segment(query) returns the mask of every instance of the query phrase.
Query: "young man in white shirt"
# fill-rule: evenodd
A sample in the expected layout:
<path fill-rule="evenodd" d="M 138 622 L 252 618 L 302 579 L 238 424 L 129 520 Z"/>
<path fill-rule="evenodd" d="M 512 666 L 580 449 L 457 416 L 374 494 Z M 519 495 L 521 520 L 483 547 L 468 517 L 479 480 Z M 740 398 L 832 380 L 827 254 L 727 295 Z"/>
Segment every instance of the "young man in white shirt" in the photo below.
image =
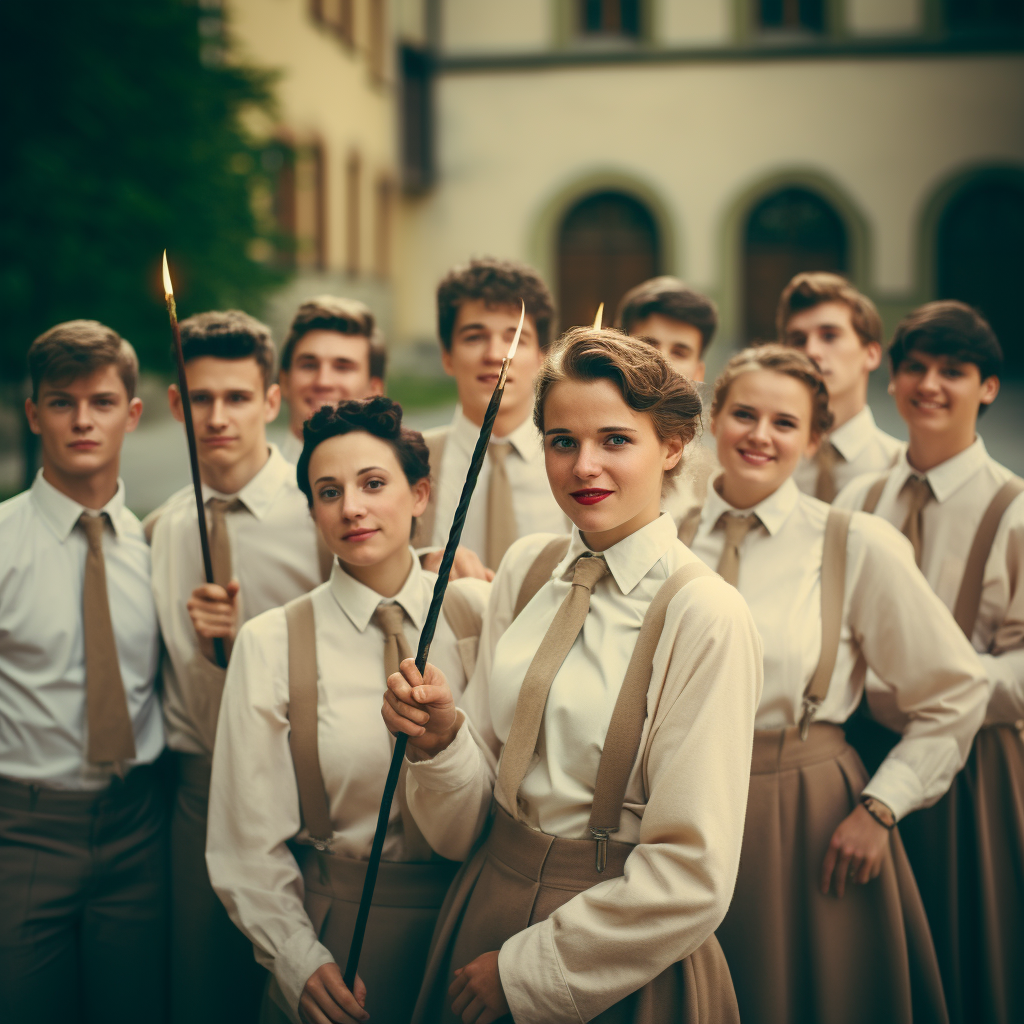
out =
<path fill-rule="evenodd" d="M 138 423 L 143 404 L 135 395 L 138 364 L 134 349 L 113 330 L 93 320 L 59 324 L 34 341 L 28 356 L 33 391 L 25 406 L 31 429 L 42 438 L 42 467 L 31 488 L 0 505 L 0 784 L 0 1014 L 10 1022 L 73 1020 L 92 1024 L 160 1020 L 165 999 L 166 860 L 165 817 L 154 765 L 165 743 L 154 683 L 159 652 L 157 619 L 150 590 L 150 559 L 141 524 L 127 508 L 118 469 L 123 439 Z"/>
<path fill-rule="evenodd" d="M 266 426 L 279 412 L 280 391 L 274 382 L 275 355 L 268 327 L 241 311 L 205 312 L 180 323 L 215 580 L 205 583 L 193 487 L 184 487 L 146 520 L 153 558 L 153 589 L 166 652 L 162 667 L 164 716 L 177 781 L 171 820 L 171 1020 L 185 1022 L 255 1019 L 266 975 L 253 959 L 251 944 L 231 923 L 209 883 L 205 862 L 206 818 L 212 752 L 226 669 L 217 664 L 213 640 L 219 638 L 228 657 L 236 630 L 250 618 L 313 589 L 324 577 L 316 533 L 291 465 L 266 438 Z M 177 386 L 168 389 L 172 412 L 180 421 L 184 415 Z"/>
<path fill-rule="evenodd" d="M 812 459 L 804 459 L 792 477 L 802 491 L 831 503 L 840 489 L 861 473 L 883 471 L 893 465 L 904 445 L 878 428 L 866 400 L 870 373 L 880 365 L 882 356 L 882 322 L 873 302 L 840 276 L 823 272 L 798 273 L 783 290 L 775 317 L 779 342 L 804 350 L 820 367 L 829 391 L 834 426 Z"/>
<path fill-rule="evenodd" d="M 508 372 L 501 406 L 493 430 L 489 450 L 469 509 L 452 576 L 473 576 L 490 581 L 506 549 L 519 537 L 538 532 L 568 533 L 568 523 L 553 497 L 546 477 L 541 438 L 532 420 L 534 380 L 552 340 L 553 304 L 546 285 L 533 269 L 511 261 L 483 258 L 452 270 L 439 284 L 437 294 L 438 326 L 443 368 L 456 381 L 459 403 L 452 425 L 424 433 L 429 448 L 433 486 L 429 506 L 418 522 L 413 543 L 422 556 L 423 568 L 437 571 L 488 404 L 517 327 L 524 302 L 526 313 L 520 342 Z"/>
<path fill-rule="evenodd" d="M 703 382 L 705 374 L 704 354 L 712 341 L 718 325 L 717 307 L 709 298 L 687 287 L 679 278 L 662 276 L 644 282 L 627 292 L 620 303 L 615 325 L 628 334 L 645 341 L 657 349 L 675 371 L 694 382 Z M 686 447 L 681 470 L 663 497 L 663 509 L 672 516 L 683 537 L 693 526 L 706 497 L 708 481 L 719 467 L 714 448 L 701 442 L 704 435 L 710 438 L 710 430 L 705 430 Z"/>
<path fill-rule="evenodd" d="M 865 476 L 849 485 L 835 501 L 841 507 L 872 510 L 899 528 L 911 539 L 921 571 L 978 653 L 990 686 L 985 723 L 975 738 L 967 762 L 947 795 L 932 807 L 910 815 L 899 825 L 930 920 L 953 1024 L 976 1020 L 1007 1022 L 1024 1019 L 1024 990 L 1020 978 L 1020 957 L 1024 942 L 1024 807 L 1024 588 L 1019 567 L 1024 559 L 1024 482 L 990 457 L 976 430 L 978 416 L 998 395 L 1003 356 L 994 332 L 978 312 L 957 301 L 932 302 L 909 314 L 897 328 L 890 350 L 891 392 L 909 433 L 909 446 L 888 474 Z M 887 690 L 868 677 L 868 690 L 873 716 L 892 729 L 902 724 Z"/>
<path fill-rule="evenodd" d="M 356 300 L 323 294 L 303 302 L 297 311 L 282 349 L 278 379 L 282 395 L 289 407 L 289 433 L 281 446 L 281 453 L 291 463 L 296 463 L 303 447 L 303 424 L 324 405 L 336 406 L 339 401 L 354 399 L 360 400 L 383 393 L 387 353 L 372 312 L 362 303 Z"/>

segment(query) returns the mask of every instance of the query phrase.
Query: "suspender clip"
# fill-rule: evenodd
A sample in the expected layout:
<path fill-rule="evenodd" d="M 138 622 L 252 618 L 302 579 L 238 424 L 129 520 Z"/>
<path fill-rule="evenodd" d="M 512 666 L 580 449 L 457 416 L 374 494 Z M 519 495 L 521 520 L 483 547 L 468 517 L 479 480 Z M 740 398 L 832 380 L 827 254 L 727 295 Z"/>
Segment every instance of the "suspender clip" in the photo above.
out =
<path fill-rule="evenodd" d="M 800 737 L 801 741 L 806 741 L 811 723 L 817 712 L 821 702 L 817 699 L 805 696 L 802 703 L 802 711 L 800 723 Z"/>
<path fill-rule="evenodd" d="M 607 859 L 607 844 L 610 833 L 619 831 L 617 828 L 600 828 L 591 826 L 589 830 L 596 842 L 595 866 L 598 873 L 602 873 L 606 867 Z"/>

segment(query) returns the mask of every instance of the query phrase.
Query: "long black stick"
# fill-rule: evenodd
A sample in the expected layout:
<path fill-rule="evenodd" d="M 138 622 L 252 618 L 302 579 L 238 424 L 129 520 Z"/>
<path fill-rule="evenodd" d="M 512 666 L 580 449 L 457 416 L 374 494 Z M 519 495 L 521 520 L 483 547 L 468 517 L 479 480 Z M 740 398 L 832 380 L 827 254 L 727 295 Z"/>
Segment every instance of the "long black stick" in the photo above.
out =
<path fill-rule="evenodd" d="M 469 506 L 486 453 L 493 427 L 501 402 L 509 363 L 519 338 L 525 314 L 525 309 L 509 354 L 503 361 L 498 382 L 490 399 L 440 565 L 430 604 L 420 637 L 415 662 L 420 674 L 424 671 Z M 409 736 L 403 733 L 397 736 L 382 799 L 349 954 L 344 974 L 344 981 L 349 990 L 353 989 L 392 805 Z"/>
<path fill-rule="evenodd" d="M 207 584 L 215 583 L 208 535 L 192 413 L 176 307 L 168 269 L 165 250 L 163 260 L 163 271 L 165 295 L 173 340 L 177 367 L 178 383 L 188 444 L 191 471 L 197 510 L 199 533 Z M 217 637 L 212 639 L 216 664 L 223 669 L 227 667 L 228 662 L 223 638 Z"/>

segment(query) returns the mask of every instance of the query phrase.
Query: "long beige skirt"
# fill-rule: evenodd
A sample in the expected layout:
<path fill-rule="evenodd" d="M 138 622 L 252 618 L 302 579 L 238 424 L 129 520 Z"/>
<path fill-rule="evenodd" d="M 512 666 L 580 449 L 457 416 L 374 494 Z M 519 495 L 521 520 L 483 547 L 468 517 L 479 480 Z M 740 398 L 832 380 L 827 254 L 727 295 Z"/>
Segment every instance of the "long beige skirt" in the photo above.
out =
<path fill-rule="evenodd" d="M 910 814 L 900 826 L 932 928 L 953 1024 L 1018 1024 L 1024 1020 L 1024 740 L 1016 728 L 1002 725 L 982 728 L 975 740 L 967 763 L 944 798 L 930 808 Z"/>
<path fill-rule="evenodd" d="M 447 861 L 423 863 L 381 862 L 360 958 L 358 972 L 367 988 L 366 1008 L 375 1024 L 407 1024 L 411 1019 L 437 917 L 458 865 Z M 316 933 L 344 972 L 368 862 L 324 854 L 305 846 L 299 853 L 305 887 L 305 907 Z M 275 981 L 271 978 L 261 1011 L 260 1024 L 274 1024 L 292 1019 L 284 1014 L 284 998 Z"/>
<path fill-rule="evenodd" d="M 595 844 L 589 840 L 567 840 L 545 835 L 516 822 L 501 808 L 496 807 L 486 839 L 456 877 L 438 921 L 420 997 L 413 1020 L 417 1024 L 451 1024 L 459 1019 L 451 1012 L 447 991 L 453 979 L 454 968 L 463 966 L 485 952 L 499 950 L 507 938 L 546 918 L 576 894 L 622 873 L 632 845 L 609 841 L 605 872 L 598 874 L 595 868 Z M 740 1024 L 728 967 L 713 935 L 697 951 L 660 974 L 640 990 L 593 1019 L 598 1024 Z"/>
<path fill-rule="evenodd" d="M 797 729 L 755 732 L 751 778 L 739 874 L 731 907 L 717 933 L 731 971 L 743 1021 L 761 1024 L 863 1024 L 872 1020 L 893 1024 L 941 1024 L 947 1017 L 937 962 L 924 910 L 898 831 L 893 830 L 880 876 L 865 885 L 848 885 L 843 899 L 820 893 L 821 866 L 835 828 L 854 809 L 867 778 L 862 762 L 837 725 L 817 724 L 802 743 Z"/>

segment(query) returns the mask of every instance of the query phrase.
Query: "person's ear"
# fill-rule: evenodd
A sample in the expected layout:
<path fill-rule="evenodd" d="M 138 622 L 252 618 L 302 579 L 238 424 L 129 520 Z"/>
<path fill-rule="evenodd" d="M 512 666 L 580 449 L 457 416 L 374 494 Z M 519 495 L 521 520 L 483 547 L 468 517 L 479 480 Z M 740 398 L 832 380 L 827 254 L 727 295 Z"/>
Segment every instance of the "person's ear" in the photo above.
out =
<path fill-rule="evenodd" d="M 383 379 L 379 377 L 370 376 L 369 383 L 366 397 L 383 396 L 385 392 Z"/>
<path fill-rule="evenodd" d="M 664 443 L 665 451 L 665 455 L 663 463 L 663 472 L 668 472 L 676 467 L 682 456 L 684 446 L 681 438 L 676 435 L 667 439 Z"/>
<path fill-rule="evenodd" d="M 278 376 L 278 385 L 280 389 L 282 397 L 285 401 L 292 402 L 292 398 L 290 388 L 290 373 L 286 370 L 280 370 Z"/>
<path fill-rule="evenodd" d="M 895 392 L 895 382 L 891 377 L 886 388 L 890 396 L 894 396 Z"/>
<path fill-rule="evenodd" d="M 705 382 L 705 363 L 701 360 L 697 365 L 693 375 L 692 380 L 696 382 Z"/>
<path fill-rule="evenodd" d="M 128 419 L 126 425 L 126 432 L 133 432 L 138 426 L 143 409 L 143 402 L 141 398 L 136 397 L 130 400 L 128 408 Z"/>
<path fill-rule="evenodd" d="M 264 423 L 272 423 L 278 415 L 281 407 L 281 389 L 278 384 L 272 384 L 267 390 L 265 397 L 265 410 Z"/>
<path fill-rule="evenodd" d="M 180 391 L 177 385 L 171 384 L 168 388 L 168 403 L 173 416 L 178 422 L 184 422 L 184 415 Z"/>
<path fill-rule="evenodd" d="M 431 487 L 429 477 L 424 477 L 411 486 L 414 498 L 414 503 L 412 513 L 414 518 L 420 517 L 425 511 L 429 502 Z"/>
<path fill-rule="evenodd" d="M 26 398 L 25 403 L 25 411 L 30 429 L 34 434 L 39 435 L 42 433 L 38 415 L 38 408 L 31 398 Z"/>
<path fill-rule="evenodd" d="M 1000 388 L 1000 381 L 997 376 L 993 375 L 981 381 L 980 400 L 982 405 L 988 405 L 992 403 L 998 395 Z"/>
<path fill-rule="evenodd" d="M 445 348 L 442 344 L 441 351 L 441 361 L 443 370 L 448 376 L 455 377 L 454 365 L 450 348 Z"/>
<path fill-rule="evenodd" d="M 877 342 L 870 342 L 865 346 L 866 352 L 866 366 L 869 373 L 878 368 L 881 364 L 883 352 L 881 344 Z"/>
<path fill-rule="evenodd" d="M 805 458 L 812 459 L 817 453 L 821 445 L 823 438 L 821 435 L 815 436 L 812 435 L 804 451 Z"/>

